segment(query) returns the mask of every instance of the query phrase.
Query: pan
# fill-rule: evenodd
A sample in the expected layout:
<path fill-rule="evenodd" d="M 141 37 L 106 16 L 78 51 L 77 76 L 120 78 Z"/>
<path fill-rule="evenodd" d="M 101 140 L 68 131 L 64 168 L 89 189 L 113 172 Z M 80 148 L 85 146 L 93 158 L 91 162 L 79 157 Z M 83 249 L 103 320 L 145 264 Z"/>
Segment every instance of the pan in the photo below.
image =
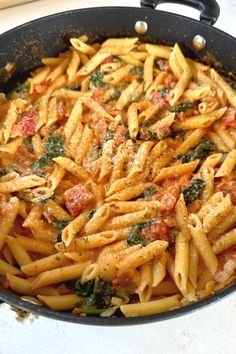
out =
<path fill-rule="evenodd" d="M 234 68 L 236 56 L 236 39 L 226 33 L 212 27 L 218 19 L 220 12 L 220 8 L 215 0 L 207 0 L 203 1 L 189 0 L 174 1 L 168 0 L 141 0 L 141 8 L 121 7 L 103 7 L 68 11 L 49 16 L 24 24 L 5 33 L 0 36 L 0 88 L 6 92 L 11 89 L 13 83 L 24 79 L 28 72 L 40 65 L 42 57 L 53 56 L 67 49 L 69 43 L 68 38 L 87 34 L 91 43 L 113 37 L 139 36 L 140 40 L 155 43 L 170 45 L 178 42 L 188 56 L 207 63 L 217 67 L 223 74 L 227 72 L 229 76 L 234 76 Z M 130 318 L 100 318 L 75 316 L 68 312 L 57 312 L 29 303 L 10 291 L 0 286 L 0 303 L 4 302 L 19 309 L 38 315 L 69 322 L 91 325 L 100 325 L 111 326 L 141 324 L 166 320 L 198 310 L 223 298 L 236 290 L 236 284 L 231 284 L 226 288 L 205 299 L 182 308 L 154 315 Z M 200 21 L 195 20 L 171 13 L 155 10 L 157 5 L 163 3 L 173 3 L 173 2 L 194 7 L 200 11 Z M 15 70 L 10 78 L 4 68 L 8 62 L 15 62 Z"/>

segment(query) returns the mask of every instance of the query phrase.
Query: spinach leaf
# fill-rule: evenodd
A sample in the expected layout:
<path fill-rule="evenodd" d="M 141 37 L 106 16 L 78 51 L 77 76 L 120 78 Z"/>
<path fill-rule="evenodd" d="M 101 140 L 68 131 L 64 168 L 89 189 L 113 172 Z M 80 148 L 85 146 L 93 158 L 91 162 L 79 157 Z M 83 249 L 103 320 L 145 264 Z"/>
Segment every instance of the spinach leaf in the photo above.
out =
<path fill-rule="evenodd" d="M 79 84 L 75 84 L 70 86 L 64 87 L 68 90 L 71 90 L 80 91 L 81 87 L 81 85 Z"/>
<path fill-rule="evenodd" d="M 45 147 L 45 151 L 44 155 L 32 164 L 32 169 L 35 170 L 42 168 L 51 163 L 52 163 L 52 159 L 57 157 L 60 156 L 64 156 L 65 154 L 65 150 L 63 145 L 64 141 L 64 140 L 63 136 L 59 135 L 54 135 L 50 137 L 49 137 L 44 146 Z"/>
<path fill-rule="evenodd" d="M 140 66 L 134 66 L 134 67 L 130 69 L 130 73 L 140 75 L 144 74 L 143 73 L 143 68 Z"/>
<path fill-rule="evenodd" d="M 193 161 L 198 159 L 203 160 L 213 151 L 215 146 L 214 145 L 213 141 L 207 138 L 202 138 L 197 146 L 192 150 L 184 154 L 182 154 L 178 157 L 182 163 L 185 163 Z"/>
<path fill-rule="evenodd" d="M 180 112 L 185 111 L 190 108 L 194 106 L 194 103 L 190 102 L 185 102 L 183 103 L 182 103 L 178 105 L 177 106 L 170 109 L 171 112 L 179 113 Z"/>
<path fill-rule="evenodd" d="M 104 76 L 104 72 L 100 71 L 96 71 L 92 73 L 91 77 L 91 81 L 95 87 L 102 87 L 106 86 L 106 82 L 105 84 L 103 80 Z"/>
<path fill-rule="evenodd" d="M 157 191 L 155 187 L 151 186 L 150 187 L 149 186 L 143 194 L 144 194 L 144 197 L 146 197 L 154 195 Z"/>
<path fill-rule="evenodd" d="M 200 193 L 202 192 L 205 187 L 205 181 L 199 178 L 197 178 L 192 180 L 190 185 L 183 190 L 183 193 L 186 204 L 188 205 L 190 204 L 199 197 Z"/>
<path fill-rule="evenodd" d="M 57 240 L 57 242 L 61 242 L 62 241 L 61 236 L 62 236 L 62 232 L 66 226 L 70 223 L 70 220 L 62 221 L 58 220 L 54 222 L 53 225 L 58 231 Z"/>

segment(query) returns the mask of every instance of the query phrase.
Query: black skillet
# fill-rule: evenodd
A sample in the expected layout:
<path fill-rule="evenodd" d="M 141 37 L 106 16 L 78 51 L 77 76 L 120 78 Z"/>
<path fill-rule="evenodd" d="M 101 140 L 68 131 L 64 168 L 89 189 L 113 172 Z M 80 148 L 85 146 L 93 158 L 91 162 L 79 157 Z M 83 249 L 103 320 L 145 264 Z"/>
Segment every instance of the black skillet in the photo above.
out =
<path fill-rule="evenodd" d="M 68 47 L 68 39 L 72 37 L 87 34 L 91 42 L 103 40 L 108 37 L 139 36 L 141 40 L 172 45 L 176 42 L 180 43 L 185 52 L 192 57 L 203 61 L 206 55 L 210 53 L 214 55 L 206 56 L 220 69 L 222 65 L 226 71 L 231 72 L 235 71 L 236 48 L 236 39 L 221 31 L 212 27 L 218 18 L 220 11 L 218 4 L 215 0 L 198 1 L 194 0 L 166 0 L 141 0 L 141 8 L 119 7 L 103 7 L 69 11 L 45 17 L 20 26 L 5 33 L 0 36 L 0 84 L 6 91 L 27 72 L 40 65 L 42 57 L 56 55 Z M 82 324 L 115 326 L 122 325 L 141 324 L 169 319 L 197 310 L 217 301 L 236 290 L 236 284 L 232 284 L 223 290 L 208 298 L 182 308 L 150 316 L 129 318 L 115 318 L 83 317 L 75 316 L 68 312 L 59 312 L 40 307 L 23 300 L 18 296 L 10 291 L 0 287 L 0 301 L 7 303 L 19 309 L 39 315 L 59 320 Z M 191 6 L 201 11 L 200 19 L 201 22 L 171 13 L 155 10 L 156 4 L 173 2 Z M 200 51 L 195 50 L 192 39 L 197 35 L 202 36 L 206 42 L 205 48 Z M 9 62 L 16 62 L 16 71 L 10 79 L 2 68 Z M 136 33 L 135 26 L 138 21 L 144 21 L 147 25 L 147 31 L 141 35 Z M 144 23 L 141 29 L 146 28 Z"/>

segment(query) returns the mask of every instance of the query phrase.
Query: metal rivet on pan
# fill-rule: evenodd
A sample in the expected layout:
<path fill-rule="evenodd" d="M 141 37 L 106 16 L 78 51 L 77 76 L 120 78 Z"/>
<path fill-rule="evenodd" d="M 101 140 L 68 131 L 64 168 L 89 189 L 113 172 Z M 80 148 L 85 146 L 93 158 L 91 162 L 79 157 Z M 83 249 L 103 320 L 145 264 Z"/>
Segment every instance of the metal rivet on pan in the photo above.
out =
<path fill-rule="evenodd" d="M 147 32 L 148 28 L 148 26 L 146 22 L 144 21 L 138 21 L 136 22 L 134 27 L 136 32 L 139 34 L 143 34 Z"/>
<path fill-rule="evenodd" d="M 204 48 L 206 44 L 206 40 L 200 35 L 196 35 L 193 39 L 193 45 L 195 49 L 199 51 L 204 49 Z"/>

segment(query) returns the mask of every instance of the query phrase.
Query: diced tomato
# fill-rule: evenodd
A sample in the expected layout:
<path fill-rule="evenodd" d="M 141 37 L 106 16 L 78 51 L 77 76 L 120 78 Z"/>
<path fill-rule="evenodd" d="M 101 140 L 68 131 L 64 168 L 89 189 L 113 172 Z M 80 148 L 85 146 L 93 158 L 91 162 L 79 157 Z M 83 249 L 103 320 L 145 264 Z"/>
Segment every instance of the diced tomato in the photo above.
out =
<path fill-rule="evenodd" d="M 13 131 L 17 131 L 21 132 L 24 136 L 31 136 L 35 134 L 36 132 L 36 125 L 38 118 L 38 113 L 36 110 L 32 109 L 21 119 L 21 121 L 14 125 L 12 129 Z"/>
<path fill-rule="evenodd" d="M 227 126 L 231 127 L 236 128 L 236 109 L 232 108 L 227 108 L 227 109 L 221 120 L 223 125 L 225 126 L 223 127 L 229 127 Z"/>
<path fill-rule="evenodd" d="M 59 101 L 61 102 L 58 102 L 56 109 L 58 117 L 58 120 L 60 120 L 64 118 L 65 114 L 65 107 L 63 103 L 64 102 Z"/>
<path fill-rule="evenodd" d="M 222 253 L 222 255 L 228 258 L 236 258 L 236 245 L 235 245 L 231 247 L 226 250 Z"/>
<path fill-rule="evenodd" d="M 42 82 L 34 86 L 34 90 L 35 92 L 40 94 L 45 92 L 48 88 L 50 84 L 50 81 L 42 81 Z"/>
<path fill-rule="evenodd" d="M 113 60 L 113 56 L 111 55 L 105 59 L 102 63 L 103 64 L 111 63 Z"/>
<path fill-rule="evenodd" d="M 161 218 L 159 218 L 149 226 L 141 230 L 142 234 L 145 239 L 153 241 L 156 240 L 163 240 L 169 242 L 172 240 L 172 237 L 169 231 L 169 229 L 163 218 L 159 217 Z"/>
<path fill-rule="evenodd" d="M 30 167 L 32 163 L 36 160 L 36 157 L 27 150 L 24 146 L 20 146 L 18 149 L 17 154 L 17 166 L 19 166 L 19 168 L 23 170 L 23 172 L 27 173 L 26 169 Z"/>
<path fill-rule="evenodd" d="M 64 195 L 65 199 L 65 203 L 68 210 L 72 216 L 77 216 L 84 207 L 85 206 L 89 203 L 92 198 L 92 194 L 87 191 L 87 189 L 80 183 L 75 186 L 66 191 L 65 191 Z"/>
<path fill-rule="evenodd" d="M 236 181 L 230 180 L 232 181 L 225 181 L 221 183 L 217 186 L 217 191 L 219 191 L 223 192 L 223 195 L 226 196 L 228 194 L 230 194 L 233 205 L 236 205 Z"/>
<path fill-rule="evenodd" d="M 127 141 L 128 129 L 128 128 L 122 125 L 118 125 L 116 129 L 116 131 L 114 135 L 114 137 L 115 145 L 118 146 L 126 141 Z"/>
<path fill-rule="evenodd" d="M 174 88 L 175 85 L 177 81 L 173 74 L 167 74 L 169 75 L 165 78 L 164 82 L 166 87 L 169 88 Z"/>
<path fill-rule="evenodd" d="M 183 111 L 178 114 L 178 118 L 181 122 L 182 121 L 186 120 L 186 116 L 184 112 Z"/>
<path fill-rule="evenodd" d="M 174 208 L 177 201 L 180 193 L 184 188 L 188 186 L 193 175 L 188 173 L 181 176 L 179 176 L 172 178 L 166 179 L 163 183 L 163 191 L 155 194 L 152 199 L 159 200 L 162 204 L 166 205 L 166 210 L 171 210 Z"/>

